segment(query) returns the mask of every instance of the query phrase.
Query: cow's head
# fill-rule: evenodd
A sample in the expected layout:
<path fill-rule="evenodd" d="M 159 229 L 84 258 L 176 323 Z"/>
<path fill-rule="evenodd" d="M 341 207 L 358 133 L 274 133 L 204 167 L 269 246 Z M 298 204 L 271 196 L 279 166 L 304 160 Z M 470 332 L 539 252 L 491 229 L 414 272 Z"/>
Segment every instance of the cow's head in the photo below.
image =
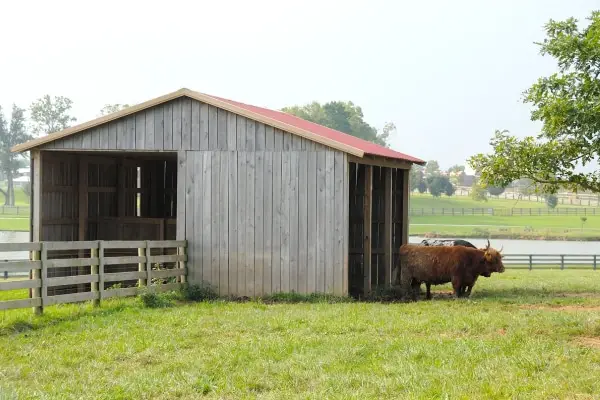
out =
<path fill-rule="evenodd" d="M 502 257 L 501 253 L 503 246 L 499 251 L 494 249 L 490 247 L 489 239 L 487 245 L 483 250 L 484 253 L 482 261 L 484 264 L 484 271 L 481 275 L 488 277 L 494 272 L 501 273 L 505 272 L 505 268 L 502 261 Z"/>

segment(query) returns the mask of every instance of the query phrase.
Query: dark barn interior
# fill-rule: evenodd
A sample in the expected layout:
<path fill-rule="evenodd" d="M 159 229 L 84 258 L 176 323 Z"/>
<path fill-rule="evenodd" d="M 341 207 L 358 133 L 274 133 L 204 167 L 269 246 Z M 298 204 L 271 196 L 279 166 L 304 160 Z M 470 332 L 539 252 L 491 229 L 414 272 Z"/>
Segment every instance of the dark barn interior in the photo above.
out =
<path fill-rule="evenodd" d="M 39 239 L 43 241 L 140 240 L 176 240 L 177 153 L 111 153 L 41 151 L 41 168 L 38 175 L 34 173 L 33 180 L 41 175 L 41 209 Z M 89 274 L 90 267 L 77 267 L 55 268 L 48 271 L 48 277 L 69 276 Z M 90 250 L 59 250 L 47 252 L 48 259 L 90 257 Z M 48 288 L 48 296 L 89 290 L 89 283 L 76 285 L 68 285 Z M 107 265 L 105 273 L 138 271 L 138 264 Z M 106 257 L 137 256 L 137 249 L 106 249 Z M 119 282 L 124 287 L 135 285 L 137 280 Z M 35 157 L 32 161 L 32 171 L 36 171 L 35 161 L 39 160 Z"/>

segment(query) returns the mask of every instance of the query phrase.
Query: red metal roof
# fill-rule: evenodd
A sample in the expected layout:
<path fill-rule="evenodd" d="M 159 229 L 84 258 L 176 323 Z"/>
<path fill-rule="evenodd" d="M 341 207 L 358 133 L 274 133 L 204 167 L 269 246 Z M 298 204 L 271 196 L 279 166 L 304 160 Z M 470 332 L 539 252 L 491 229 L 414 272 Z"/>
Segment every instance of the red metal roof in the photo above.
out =
<path fill-rule="evenodd" d="M 376 144 L 342 132 L 320 125 L 286 113 L 246 104 L 215 96 L 206 94 L 213 98 L 261 115 L 312 133 L 319 136 L 327 138 L 360 150 L 367 154 L 402 160 L 420 164 L 425 163 L 423 160 Z"/>

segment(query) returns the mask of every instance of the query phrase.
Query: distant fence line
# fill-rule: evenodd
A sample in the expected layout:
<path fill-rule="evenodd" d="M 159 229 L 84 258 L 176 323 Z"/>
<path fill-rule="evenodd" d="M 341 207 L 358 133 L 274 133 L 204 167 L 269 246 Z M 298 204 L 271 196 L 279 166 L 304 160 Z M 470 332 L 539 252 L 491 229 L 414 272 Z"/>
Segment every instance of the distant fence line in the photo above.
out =
<path fill-rule="evenodd" d="M 598 261 L 600 261 L 600 255 L 588 254 L 590 255 L 580 254 L 507 254 L 503 256 L 503 264 L 509 268 L 513 267 L 514 269 L 525 268 L 530 270 L 534 269 L 553 269 L 558 267 L 562 270 L 567 269 L 590 269 L 597 270 Z"/>
<path fill-rule="evenodd" d="M 556 208 L 552 209 L 548 208 L 486 208 L 482 207 L 478 208 L 412 208 L 408 211 L 410 216 L 470 216 L 478 215 L 487 216 L 591 216 L 600 215 L 600 209 L 596 208 Z"/>
<path fill-rule="evenodd" d="M 9 215 L 29 215 L 30 213 L 30 206 L 0 206 L 0 215 L 8 214 Z"/>

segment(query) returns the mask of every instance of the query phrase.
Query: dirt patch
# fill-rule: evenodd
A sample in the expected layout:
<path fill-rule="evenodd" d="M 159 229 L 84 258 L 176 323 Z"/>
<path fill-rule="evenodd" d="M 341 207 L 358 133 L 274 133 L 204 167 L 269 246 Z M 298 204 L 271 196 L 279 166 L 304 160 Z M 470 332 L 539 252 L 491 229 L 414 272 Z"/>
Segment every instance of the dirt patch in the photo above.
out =
<path fill-rule="evenodd" d="M 575 343 L 588 347 L 597 348 L 595 349 L 600 349 L 600 338 L 598 337 L 580 337 L 575 340 Z"/>
<path fill-rule="evenodd" d="M 600 306 L 589 306 L 569 305 L 563 306 L 541 305 L 524 305 L 519 308 L 526 309 L 542 310 L 565 311 L 600 311 Z"/>

